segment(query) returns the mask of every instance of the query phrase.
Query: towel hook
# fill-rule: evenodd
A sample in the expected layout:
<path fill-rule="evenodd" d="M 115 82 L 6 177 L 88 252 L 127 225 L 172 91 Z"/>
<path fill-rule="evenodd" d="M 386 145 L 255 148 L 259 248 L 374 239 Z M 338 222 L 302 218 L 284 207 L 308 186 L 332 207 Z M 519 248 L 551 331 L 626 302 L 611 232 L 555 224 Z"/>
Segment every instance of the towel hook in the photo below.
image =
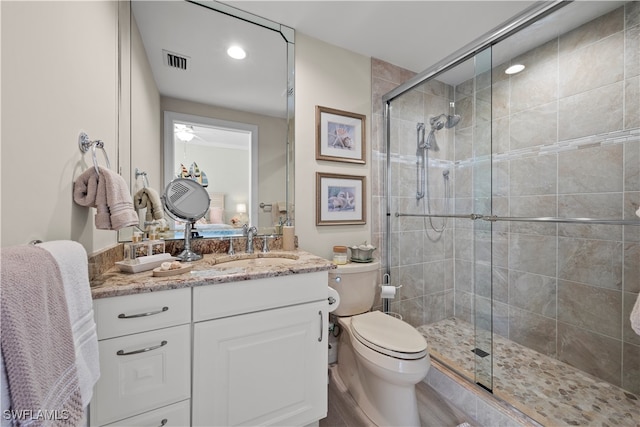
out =
<path fill-rule="evenodd" d="M 142 176 L 143 183 L 143 187 L 145 188 L 149 187 L 149 183 L 147 173 L 146 171 L 140 171 L 137 167 L 135 170 L 135 177 L 137 181 L 138 177 Z"/>
<path fill-rule="evenodd" d="M 91 147 L 92 151 L 92 157 L 94 166 L 97 174 L 99 174 L 99 170 L 96 152 L 96 147 L 101 149 L 105 158 L 107 167 L 110 169 L 110 163 L 105 149 L 104 148 L 104 142 L 100 140 L 91 141 L 88 136 L 85 132 L 81 132 L 78 138 L 78 144 L 80 149 L 82 153 L 86 153 Z"/>

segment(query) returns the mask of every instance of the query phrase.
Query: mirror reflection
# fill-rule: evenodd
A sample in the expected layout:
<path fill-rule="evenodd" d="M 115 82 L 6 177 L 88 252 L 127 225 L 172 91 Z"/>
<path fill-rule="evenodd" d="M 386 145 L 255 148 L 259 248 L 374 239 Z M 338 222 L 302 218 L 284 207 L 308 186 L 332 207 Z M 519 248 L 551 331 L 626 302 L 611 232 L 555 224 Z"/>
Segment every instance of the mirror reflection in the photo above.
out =
<path fill-rule="evenodd" d="M 165 165 L 165 177 L 190 179 L 197 182 L 206 189 L 211 200 L 209 210 L 199 225 L 200 231 L 216 231 L 218 235 L 228 234 L 229 229 L 240 228 L 254 218 L 258 218 L 258 191 L 257 174 L 252 171 L 259 168 L 258 155 L 258 126 L 170 112 L 164 112 L 165 130 L 165 149 L 164 153 Z"/>
<path fill-rule="evenodd" d="M 243 222 L 257 226 L 261 232 L 270 233 L 276 232 L 279 224 L 291 217 L 287 182 L 288 158 L 288 136 L 293 134 L 289 128 L 292 116 L 292 72 L 293 30 L 252 15 L 243 14 L 243 20 L 211 8 L 232 10 L 224 4 L 208 1 L 197 2 L 177 1 L 131 1 L 131 168 L 146 172 L 146 178 L 159 193 L 175 178 L 192 179 L 204 186 L 211 199 L 210 209 L 197 224 L 204 238 L 229 235 L 231 229 L 241 234 Z M 164 238 L 181 238 L 184 225 L 169 219 L 170 233 L 165 233 Z M 234 58 L 227 53 L 229 47 L 243 47 L 244 59 Z M 159 146 L 162 156 L 158 165 L 148 164 Z M 136 179 L 131 190 L 135 192 L 144 184 Z M 236 9 L 232 13 L 244 14 Z"/>

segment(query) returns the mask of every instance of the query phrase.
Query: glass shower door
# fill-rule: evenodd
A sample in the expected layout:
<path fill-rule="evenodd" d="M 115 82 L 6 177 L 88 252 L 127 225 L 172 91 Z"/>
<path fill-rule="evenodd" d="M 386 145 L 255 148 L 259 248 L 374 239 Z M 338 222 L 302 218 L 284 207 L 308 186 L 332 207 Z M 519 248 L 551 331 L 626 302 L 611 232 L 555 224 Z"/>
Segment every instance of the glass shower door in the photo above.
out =
<path fill-rule="evenodd" d="M 475 347 L 471 350 L 474 354 L 474 364 L 475 382 L 488 390 L 493 390 L 493 291 L 494 223 L 482 219 L 492 215 L 493 200 L 492 185 L 492 101 L 491 49 L 487 48 L 474 57 L 474 72 L 472 94 L 473 105 L 472 124 L 473 129 L 471 166 L 472 170 L 473 214 L 479 216 L 473 222 L 473 241 L 474 251 L 473 274 L 473 322 Z"/>

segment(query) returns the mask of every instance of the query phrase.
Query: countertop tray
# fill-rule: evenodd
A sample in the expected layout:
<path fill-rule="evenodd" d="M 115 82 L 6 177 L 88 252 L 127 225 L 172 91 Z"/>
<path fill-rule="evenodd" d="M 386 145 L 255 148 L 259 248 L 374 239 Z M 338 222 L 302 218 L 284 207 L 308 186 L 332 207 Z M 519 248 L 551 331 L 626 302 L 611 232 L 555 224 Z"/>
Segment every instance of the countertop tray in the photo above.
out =
<path fill-rule="evenodd" d="M 158 277 L 164 277 L 176 275 L 185 273 L 189 271 L 193 268 L 193 264 L 186 264 L 181 267 L 181 268 L 169 270 L 161 270 L 160 267 L 153 269 L 153 271 L 152 275 Z"/>

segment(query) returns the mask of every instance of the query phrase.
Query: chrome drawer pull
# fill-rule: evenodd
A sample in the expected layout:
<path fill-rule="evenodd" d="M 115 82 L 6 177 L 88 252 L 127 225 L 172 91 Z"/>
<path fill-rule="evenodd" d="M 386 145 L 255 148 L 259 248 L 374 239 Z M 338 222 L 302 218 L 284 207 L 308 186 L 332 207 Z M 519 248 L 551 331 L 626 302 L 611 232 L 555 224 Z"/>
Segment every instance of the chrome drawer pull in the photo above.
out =
<path fill-rule="evenodd" d="M 125 319 L 142 317 L 149 316 L 162 313 L 169 310 L 169 307 L 165 306 L 160 310 L 156 311 L 137 314 L 129 315 L 127 315 L 123 313 L 118 315 L 118 318 Z"/>
<path fill-rule="evenodd" d="M 119 350 L 116 354 L 119 356 L 124 356 L 142 353 L 154 350 L 159 348 L 162 347 L 168 343 L 165 339 L 159 345 L 151 347 L 144 348 L 139 350 L 135 350 L 130 352 L 124 352 L 124 350 Z"/>
<path fill-rule="evenodd" d="M 168 421 L 167 419 L 163 419 L 161 422 L 160 426 L 158 427 L 163 427 Z"/>
<path fill-rule="evenodd" d="M 323 315 L 322 311 L 319 311 L 318 313 L 320 316 L 320 336 L 318 339 L 319 342 L 322 342 L 323 338 Z"/>

